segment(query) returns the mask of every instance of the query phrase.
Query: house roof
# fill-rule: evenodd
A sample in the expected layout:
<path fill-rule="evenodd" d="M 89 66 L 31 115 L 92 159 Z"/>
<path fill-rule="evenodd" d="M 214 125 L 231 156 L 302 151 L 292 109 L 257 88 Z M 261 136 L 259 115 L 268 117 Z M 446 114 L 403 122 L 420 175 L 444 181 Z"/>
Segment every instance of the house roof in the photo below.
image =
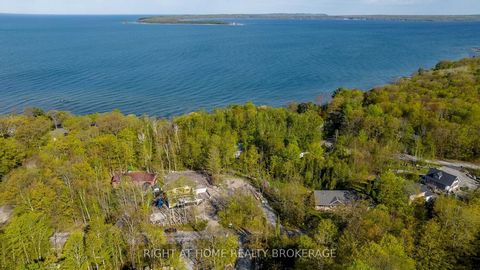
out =
<path fill-rule="evenodd" d="M 452 186 L 454 182 L 459 178 L 456 176 L 435 168 L 430 168 L 430 169 L 426 175 L 427 179 L 428 180 L 433 181 L 440 184 L 444 186 Z"/>
<path fill-rule="evenodd" d="M 112 178 L 112 182 L 116 182 L 116 183 L 120 182 L 122 176 L 126 176 L 130 178 L 133 182 L 144 182 L 155 183 L 156 178 L 156 174 L 155 173 L 141 172 L 128 172 L 126 173 L 116 173 Z"/>
<path fill-rule="evenodd" d="M 333 206 L 341 204 L 345 204 L 353 201 L 356 199 L 356 195 L 353 191 L 345 190 L 317 190 L 314 192 L 315 204 L 317 206 Z"/>

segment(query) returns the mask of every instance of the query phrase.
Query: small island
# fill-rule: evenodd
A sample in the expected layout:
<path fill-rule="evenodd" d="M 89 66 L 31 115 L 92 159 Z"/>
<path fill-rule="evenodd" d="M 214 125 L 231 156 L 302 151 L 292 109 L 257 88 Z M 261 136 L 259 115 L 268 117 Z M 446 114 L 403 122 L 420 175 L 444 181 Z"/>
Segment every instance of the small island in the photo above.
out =
<path fill-rule="evenodd" d="M 163 24 L 178 24 L 199 25 L 230 25 L 230 23 L 224 21 L 209 19 L 205 19 L 199 18 L 192 16 L 155 16 L 153 17 L 149 17 L 141 18 L 137 21 L 140 23 Z"/>

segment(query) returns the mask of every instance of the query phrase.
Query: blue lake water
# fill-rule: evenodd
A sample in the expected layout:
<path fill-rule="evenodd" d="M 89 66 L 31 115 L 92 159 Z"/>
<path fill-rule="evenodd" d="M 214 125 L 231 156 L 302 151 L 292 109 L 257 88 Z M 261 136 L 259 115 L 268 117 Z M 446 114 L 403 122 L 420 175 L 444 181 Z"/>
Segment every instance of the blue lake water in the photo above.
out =
<path fill-rule="evenodd" d="M 326 97 L 338 87 L 354 87 L 366 90 L 392 81 L 401 76 L 407 76 L 421 67 L 429 68 L 441 59 L 457 59 L 473 55 L 472 47 L 480 47 L 480 22 L 403 22 L 381 21 L 297 21 L 251 20 L 240 21 L 244 26 L 159 25 L 125 24 L 124 21 L 134 21 L 137 17 L 127 16 L 34 16 L 0 15 L 0 113 L 19 112 L 29 106 L 70 111 L 82 114 L 120 109 L 124 113 L 146 114 L 158 116 L 172 116 L 200 109 L 210 110 L 216 107 L 249 101 L 262 105 L 281 106 L 290 101 L 313 101 L 318 96 Z"/>

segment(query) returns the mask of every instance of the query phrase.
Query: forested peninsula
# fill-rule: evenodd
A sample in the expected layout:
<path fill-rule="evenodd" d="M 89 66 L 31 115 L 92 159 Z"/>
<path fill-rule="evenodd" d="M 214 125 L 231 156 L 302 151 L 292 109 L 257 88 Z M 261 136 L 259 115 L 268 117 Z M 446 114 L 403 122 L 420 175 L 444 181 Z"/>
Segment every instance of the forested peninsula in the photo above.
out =
<path fill-rule="evenodd" d="M 215 109 L 211 112 L 199 111 L 169 119 L 146 116 L 124 115 L 120 111 L 83 115 L 29 108 L 24 114 L 0 115 L 0 269 L 163 269 L 185 269 L 193 265 L 199 269 L 229 269 L 243 262 L 236 250 L 279 250 L 283 249 L 332 251 L 322 256 L 275 257 L 271 252 L 252 258 L 246 263 L 258 269 L 474 269 L 480 264 L 480 191 L 462 185 L 456 193 L 433 191 L 435 198 L 428 201 L 412 197 L 423 176 L 434 166 L 426 160 L 463 161 L 472 166 L 454 168 L 475 180 L 480 174 L 476 166 L 480 160 L 480 58 L 470 58 L 457 61 L 442 61 L 430 70 L 420 69 L 411 76 L 366 92 L 355 89 L 337 89 L 327 104 L 292 103 L 280 109 L 248 103 Z M 355 203 L 337 206 L 327 211 L 320 211 L 315 191 L 347 190 L 356 194 Z M 195 204 L 178 211 L 183 224 L 162 220 L 162 213 L 177 211 L 184 201 L 170 199 L 181 193 L 190 196 Z M 189 258 L 179 255 L 185 244 L 198 250 L 205 247 L 234 252 Z M 160 257 L 145 256 L 145 251 L 154 249 L 176 251 Z M 202 177 L 209 181 L 196 185 L 197 198 L 188 186 Z M 216 219 L 208 220 L 208 210 L 198 211 L 207 203 L 215 206 L 211 210 Z M 187 211 L 192 218 L 181 218 Z"/>

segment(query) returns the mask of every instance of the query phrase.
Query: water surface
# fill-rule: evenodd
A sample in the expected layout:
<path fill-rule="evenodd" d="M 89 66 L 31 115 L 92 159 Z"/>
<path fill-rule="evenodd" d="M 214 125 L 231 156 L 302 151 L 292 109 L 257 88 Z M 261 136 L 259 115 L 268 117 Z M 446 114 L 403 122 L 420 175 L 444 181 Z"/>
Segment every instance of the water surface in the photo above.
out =
<path fill-rule="evenodd" d="M 124 21 L 134 21 L 137 17 L 127 16 L 36 16 L 0 15 L 0 113 L 19 112 L 29 106 L 70 111 L 82 114 L 119 109 L 125 113 L 146 114 L 158 116 L 172 116 L 200 109 L 210 110 L 215 107 L 250 101 L 260 104 L 279 106 L 291 101 L 310 101 L 319 96 L 327 96 L 338 87 L 354 87 L 366 90 L 392 81 L 401 76 L 408 76 L 420 67 L 429 68 L 441 59 L 457 59 L 473 55 L 472 47 L 480 47 L 480 22 L 407 22 L 385 21 L 297 21 L 251 20 L 240 21 L 244 26 L 163 25 L 125 24 Z"/>

